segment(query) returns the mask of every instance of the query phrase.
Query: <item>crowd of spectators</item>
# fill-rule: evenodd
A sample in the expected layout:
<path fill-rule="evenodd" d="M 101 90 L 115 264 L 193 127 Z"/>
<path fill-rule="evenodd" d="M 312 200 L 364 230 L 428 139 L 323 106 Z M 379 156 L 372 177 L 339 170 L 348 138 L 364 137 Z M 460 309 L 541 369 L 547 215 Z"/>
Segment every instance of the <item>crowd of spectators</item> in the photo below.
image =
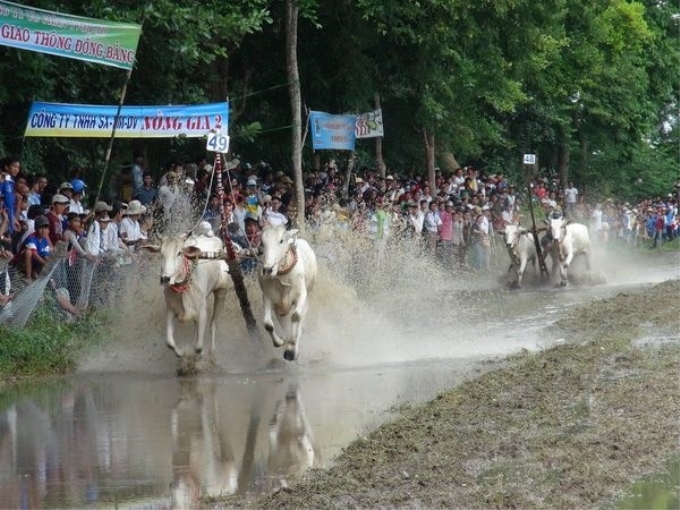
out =
<path fill-rule="evenodd" d="M 24 173 L 18 158 L 3 158 L 0 168 L 0 254 L 26 283 L 36 279 L 49 260 L 57 243 L 62 243 L 71 267 L 79 260 L 89 263 L 90 269 L 102 263 L 120 266 L 136 256 L 136 248 L 156 232 L 171 233 L 202 220 L 210 223 L 216 233 L 221 229 L 223 213 L 230 238 L 251 254 L 259 248 L 259 232 L 265 224 L 288 225 L 295 221 L 294 182 L 289 175 L 264 163 L 252 165 L 230 160 L 223 176 L 224 195 L 220 202 L 212 165 L 206 162 L 169 165 L 160 176 L 147 170 L 143 157 L 134 158 L 128 187 L 119 189 L 115 200 L 90 202 L 87 183 L 79 177 L 57 184 L 46 175 Z M 491 253 L 497 249 L 494 232 L 519 219 L 521 210 L 525 212 L 529 195 L 538 221 L 555 211 L 590 226 L 596 243 L 603 244 L 618 239 L 635 244 L 648 239 L 650 248 L 678 236 L 677 196 L 672 193 L 633 204 L 611 200 L 589 204 L 572 182 L 563 190 L 555 179 L 539 178 L 528 187 L 517 187 L 502 174 L 486 174 L 468 166 L 446 174 L 438 171 L 432 184 L 417 173 L 388 174 L 384 178 L 375 170 L 362 168 L 346 177 L 332 159 L 320 169 L 304 173 L 304 217 L 311 230 L 327 227 L 373 239 L 383 250 L 387 240 L 413 239 L 421 251 L 453 271 L 491 271 Z M 0 277 L 0 307 L 12 298 L 7 285 Z M 254 258 L 243 258 L 242 267 L 247 272 L 255 268 Z"/>

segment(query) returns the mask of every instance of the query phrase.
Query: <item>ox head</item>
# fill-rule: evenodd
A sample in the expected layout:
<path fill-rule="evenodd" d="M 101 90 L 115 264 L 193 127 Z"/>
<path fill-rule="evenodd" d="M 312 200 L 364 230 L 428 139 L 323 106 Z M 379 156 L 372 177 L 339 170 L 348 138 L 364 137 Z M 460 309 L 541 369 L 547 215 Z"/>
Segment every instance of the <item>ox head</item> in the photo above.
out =
<path fill-rule="evenodd" d="M 556 241 L 560 241 L 564 235 L 564 231 L 568 222 L 565 218 L 558 213 L 554 213 L 545 221 L 549 226 L 550 231 L 552 238 Z"/>
<path fill-rule="evenodd" d="M 263 273 L 274 276 L 278 273 L 279 265 L 285 261 L 291 246 L 296 246 L 298 229 L 286 230 L 284 226 L 276 226 L 268 225 L 263 229 L 261 238 Z"/>
<path fill-rule="evenodd" d="M 163 285 L 173 285 L 183 282 L 189 275 L 186 260 L 194 259 L 199 256 L 201 252 L 200 248 L 193 246 L 185 246 L 185 238 L 181 236 L 176 237 L 165 237 L 161 239 L 160 245 L 147 245 L 142 247 L 145 251 L 161 254 L 161 264 L 160 283 Z"/>
<path fill-rule="evenodd" d="M 502 235 L 506 244 L 510 249 L 516 246 L 519 240 L 521 235 L 525 235 L 528 231 L 520 226 L 519 224 L 508 224 L 503 228 L 505 229 L 497 232 Z"/>

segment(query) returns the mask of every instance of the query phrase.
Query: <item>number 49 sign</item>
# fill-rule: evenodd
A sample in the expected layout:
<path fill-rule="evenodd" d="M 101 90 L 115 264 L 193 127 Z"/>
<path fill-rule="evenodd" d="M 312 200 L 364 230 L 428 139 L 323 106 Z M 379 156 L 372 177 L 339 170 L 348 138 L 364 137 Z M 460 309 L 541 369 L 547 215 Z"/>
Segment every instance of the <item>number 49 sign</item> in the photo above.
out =
<path fill-rule="evenodd" d="M 229 151 L 230 136 L 220 133 L 210 132 L 207 138 L 206 150 L 211 152 L 226 153 Z"/>

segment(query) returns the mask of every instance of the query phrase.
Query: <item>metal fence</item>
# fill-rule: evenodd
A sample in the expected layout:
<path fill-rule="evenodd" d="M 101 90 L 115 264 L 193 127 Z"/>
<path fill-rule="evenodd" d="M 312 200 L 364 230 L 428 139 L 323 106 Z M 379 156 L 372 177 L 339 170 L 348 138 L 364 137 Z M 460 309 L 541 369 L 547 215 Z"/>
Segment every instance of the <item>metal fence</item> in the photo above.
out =
<path fill-rule="evenodd" d="M 15 295 L 0 310 L 0 324 L 18 328 L 24 327 L 37 307 L 47 299 L 54 303 L 60 316 L 66 321 L 74 321 L 88 309 L 109 307 L 121 299 L 125 292 L 127 283 L 134 278 L 141 262 L 134 256 L 98 257 L 92 260 L 66 253 L 62 250 L 53 254 L 48 265 L 41 272 L 39 278 L 27 282 L 23 273 L 14 265 L 8 263 L 0 267 L 0 292 L 6 296 Z"/>

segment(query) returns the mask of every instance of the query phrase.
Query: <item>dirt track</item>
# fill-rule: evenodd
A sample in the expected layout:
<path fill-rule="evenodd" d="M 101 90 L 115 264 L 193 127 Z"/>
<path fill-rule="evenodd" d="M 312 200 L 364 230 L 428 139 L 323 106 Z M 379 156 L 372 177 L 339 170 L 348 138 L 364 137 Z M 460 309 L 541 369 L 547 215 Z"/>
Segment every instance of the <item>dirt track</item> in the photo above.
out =
<path fill-rule="evenodd" d="M 404 409 L 401 417 L 349 446 L 330 470 L 312 470 L 300 484 L 263 499 L 248 502 L 232 498 L 220 503 L 227 506 L 266 508 L 589 508 L 610 504 L 634 479 L 658 470 L 669 456 L 676 452 L 680 433 L 676 424 L 680 409 L 680 392 L 678 387 L 679 355 L 680 282 L 675 280 L 583 304 L 557 323 L 551 333 L 565 337 L 566 343 L 543 353 L 524 353 L 513 358 L 506 366 L 441 395 L 424 406 Z"/>

